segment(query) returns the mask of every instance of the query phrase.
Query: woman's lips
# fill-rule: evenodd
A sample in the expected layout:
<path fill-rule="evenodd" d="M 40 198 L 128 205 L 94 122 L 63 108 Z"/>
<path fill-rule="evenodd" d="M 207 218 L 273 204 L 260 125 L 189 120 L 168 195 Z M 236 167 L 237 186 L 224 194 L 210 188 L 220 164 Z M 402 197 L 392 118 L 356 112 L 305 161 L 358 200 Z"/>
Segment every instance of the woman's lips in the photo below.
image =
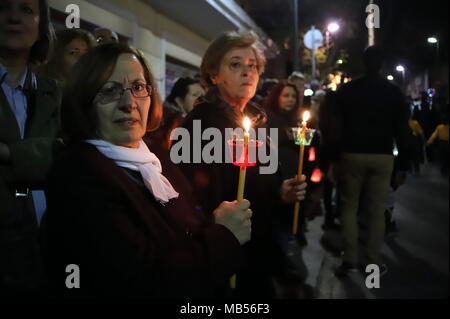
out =
<path fill-rule="evenodd" d="M 132 126 L 138 123 L 139 121 L 138 119 L 132 118 L 123 118 L 121 119 L 115 120 L 114 123 L 125 126 Z"/>

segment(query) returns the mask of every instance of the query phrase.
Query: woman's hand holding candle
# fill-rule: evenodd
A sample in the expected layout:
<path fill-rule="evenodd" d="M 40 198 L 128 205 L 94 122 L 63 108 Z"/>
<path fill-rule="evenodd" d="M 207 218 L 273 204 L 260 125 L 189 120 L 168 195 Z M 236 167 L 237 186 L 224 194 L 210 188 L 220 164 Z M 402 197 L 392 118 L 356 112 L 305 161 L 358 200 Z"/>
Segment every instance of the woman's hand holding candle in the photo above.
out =
<path fill-rule="evenodd" d="M 213 213 L 215 220 L 215 224 L 220 224 L 224 226 L 232 232 L 234 236 L 238 239 L 239 243 L 242 245 L 249 241 L 251 237 L 251 220 L 252 212 L 249 208 L 250 206 L 250 202 L 244 199 L 244 200 L 229 202 L 224 201 L 215 209 Z"/>
<path fill-rule="evenodd" d="M 282 201 L 286 204 L 292 204 L 298 201 L 304 200 L 306 193 L 307 184 L 305 175 L 301 175 L 300 178 L 295 177 L 291 179 L 284 180 L 281 186 L 280 192 Z"/>

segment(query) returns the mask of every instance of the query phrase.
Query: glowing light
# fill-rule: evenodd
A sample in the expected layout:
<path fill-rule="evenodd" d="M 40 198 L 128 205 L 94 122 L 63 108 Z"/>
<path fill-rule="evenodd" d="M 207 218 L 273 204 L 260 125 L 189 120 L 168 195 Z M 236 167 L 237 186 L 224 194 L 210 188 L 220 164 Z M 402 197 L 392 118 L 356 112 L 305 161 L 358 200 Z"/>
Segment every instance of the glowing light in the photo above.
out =
<path fill-rule="evenodd" d="M 244 118 L 244 123 L 243 123 L 245 131 L 248 132 L 250 129 L 251 123 L 249 118 L 247 117 Z"/>
<path fill-rule="evenodd" d="M 343 64 L 343 60 L 342 59 L 338 59 L 340 60 L 337 60 L 337 64 Z"/>
<path fill-rule="evenodd" d="M 310 89 L 306 89 L 304 92 L 304 96 L 312 96 L 314 95 L 314 91 Z"/>
<path fill-rule="evenodd" d="M 400 72 L 404 72 L 405 70 L 405 69 L 402 65 L 398 65 L 396 68 L 397 71 Z"/>
<path fill-rule="evenodd" d="M 393 81 L 394 79 L 395 78 L 391 75 L 388 75 L 387 78 L 389 81 Z"/>
<path fill-rule="evenodd" d="M 438 42 L 437 38 L 434 37 L 430 37 L 427 39 L 428 43 L 435 44 Z"/>
<path fill-rule="evenodd" d="M 308 121 L 310 117 L 310 113 L 309 111 L 305 111 L 303 114 L 302 119 L 305 123 L 306 122 Z"/>
<path fill-rule="evenodd" d="M 327 28 L 330 33 L 332 33 L 337 32 L 340 28 L 340 27 L 337 23 L 333 22 L 334 23 L 330 23 Z"/>
<path fill-rule="evenodd" d="M 319 170 L 321 169 L 315 168 L 313 171 L 313 172 L 310 179 L 312 182 L 317 183 L 321 182 L 323 175 L 321 171 Z"/>
<path fill-rule="evenodd" d="M 315 149 L 316 148 L 312 147 L 309 149 L 309 153 L 308 160 L 310 162 L 314 162 L 316 159 L 316 154 Z"/>

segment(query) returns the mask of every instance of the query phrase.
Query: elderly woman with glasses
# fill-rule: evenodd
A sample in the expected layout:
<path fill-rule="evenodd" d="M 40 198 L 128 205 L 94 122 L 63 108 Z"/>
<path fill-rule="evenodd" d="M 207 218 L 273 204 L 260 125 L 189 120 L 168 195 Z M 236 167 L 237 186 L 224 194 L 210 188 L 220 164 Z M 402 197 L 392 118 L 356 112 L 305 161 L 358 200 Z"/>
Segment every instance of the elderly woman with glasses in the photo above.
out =
<path fill-rule="evenodd" d="M 226 284 L 229 276 L 238 269 L 241 259 L 241 246 L 250 239 L 250 211 L 248 201 L 222 202 L 213 209 L 214 221 L 203 220 L 201 212 L 195 210 L 195 203 L 187 181 L 157 145 L 145 143 L 142 138 L 147 131 L 157 129 L 162 109 L 151 72 L 139 52 L 127 46 L 118 44 L 105 44 L 94 49 L 81 58 L 76 65 L 63 99 L 62 126 L 68 142 L 68 147 L 52 167 L 47 190 L 48 209 L 43 222 L 43 243 L 46 268 L 53 293 L 66 296 L 133 296 L 157 298 L 172 297 L 212 297 Z"/>
<path fill-rule="evenodd" d="M 213 128 L 219 129 L 224 137 L 227 128 L 242 128 L 244 117 L 249 117 L 253 129 L 264 128 L 267 120 L 264 111 L 257 105 L 250 101 L 255 94 L 260 75 L 264 71 L 265 59 L 259 39 L 253 32 L 240 32 L 231 31 L 224 33 L 212 42 L 204 55 L 201 66 L 201 79 L 208 88 L 207 94 L 197 104 L 185 120 L 184 128 L 193 133 L 195 123 L 200 120 L 202 130 Z M 244 268 L 236 277 L 236 287 L 233 294 L 237 296 L 254 297 L 274 297 L 274 290 L 271 277 L 281 272 L 282 251 L 275 245 L 274 230 L 272 224 L 281 203 L 291 203 L 304 198 L 306 185 L 304 176 L 283 181 L 278 171 L 272 174 L 259 174 L 260 164 L 248 168 L 246 174 L 245 197 L 251 199 L 253 213 L 252 222 L 252 240 L 245 246 L 246 264 Z M 227 162 L 223 159 L 221 163 L 183 163 L 183 171 L 193 182 L 203 208 L 208 211 L 223 200 L 232 200 L 236 198 L 236 189 L 238 184 L 239 168 Z M 267 139 L 262 147 L 274 147 Z M 191 145 L 202 142 L 193 140 Z M 225 147 L 221 155 L 228 151 Z M 279 166 L 276 161 L 275 168 Z"/>

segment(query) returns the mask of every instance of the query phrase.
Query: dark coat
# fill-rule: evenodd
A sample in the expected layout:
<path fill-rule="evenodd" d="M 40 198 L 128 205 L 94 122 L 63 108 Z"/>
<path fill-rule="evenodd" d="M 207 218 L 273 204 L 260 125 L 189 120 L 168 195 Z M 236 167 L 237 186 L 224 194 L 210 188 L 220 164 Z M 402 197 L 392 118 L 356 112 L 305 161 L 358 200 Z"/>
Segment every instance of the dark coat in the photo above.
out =
<path fill-rule="evenodd" d="M 4 288 L 6 295 L 27 293 L 38 290 L 40 278 L 40 260 L 37 239 L 37 222 L 32 197 L 15 197 L 16 190 L 23 193 L 36 189 L 43 189 L 53 159 L 58 151 L 62 146 L 62 141 L 57 139 L 59 131 L 59 119 L 61 99 L 61 92 L 53 80 L 37 76 L 37 88 L 31 88 L 30 80 L 29 75 L 25 87 L 28 97 L 27 119 L 24 139 L 21 138 L 15 116 L 1 88 L 0 89 L 0 142 L 8 144 L 10 152 L 10 162 L 0 162 L 0 296 Z"/>
<path fill-rule="evenodd" d="M 255 296 L 270 295 L 269 289 L 264 292 L 264 286 L 270 276 L 279 271 L 281 259 L 281 252 L 275 241 L 273 224 L 280 201 L 280 188 L 282 180 L 278 170 L 275 174 L 267 175 L 259 174 L 259 165 L 247 168 L 244 198 L 250 201 L 253 213 L 252 222 L 252 240 L 245 246 L 246 264 L 246 269 L 237 275 L 237 287 L 242 290 L 242 294 Z M 222 153 L 223 159 L 222 163 L 191 163 L 181 163 L 183 173 L 192 181 L 202 206 L 208 211 L 217 206 L 223 201 L 231 201 L 236 200 L 239 175 L 239 167 L 232 164 L 224 162 L 224 155 L 227 147 L 226 142 L 222 140 Z M 220 130 L 224 139 L 226 127 L 234 129 L 242 126 L 244 116 L 251 118 L 252 128 L 266 127 L 266 114 L 256 105 L 251 103 L 247 105 L 243 114 L 238 110 L 221 100 L 216 89 L 210 89 L 207 94 L 186 117 L 183 127 L 189 131 L 191 137 L 193 137 L 193 120 L 201 120 L 202 132 L 208 128 L 216 128 Z M 192 144 L 200 142 L 191 140 L 191 156 L 193 153 Z M 269 147 L 269 140 L 265 140 L 263 147 Z M 209 141 L 202 141 L 202 148 Z"/>
<path fill-rule="evenodd" d="M 21 138 L 15 116 L 2 90 L 0 88 L 0 142 L 7 144 L 10 150 L 11 160 L 7 163 L 0 162 L 0 186 L 0 206 L 0 225 L 10 224 L 8 213 L 15 205 L 15 188 L 21 188 L 40 189 L 44 186 L 49 169 L 57 150 L 61 148 L 62 142 L 57 139 L 59 131 L 59 119 L 61 99 L 61 92 L 54 81 L 43 77 L 37 77 L 37 88 L 28 90 L 28 115 L 24 139 Z"/>
<path fill-rule="evenodd" d="M 48 210 L 43 221 L 43 243 L 46 269 L 54 288 L 58 294 L 89 296 L 134 296 L 158 298 L 173 297 L 211 297 L 225 285 L 230 275 L 237 270 L 241 257 L 241 248 L 237 239 L 226 227 L 203 220 L 200 213 L 194 210 L 188 183 L 168 158 L 156 151 L 155 147 L 149 147 L 161 160 L 164 174 L 180 194 L 179 198 L 172 200 L 164 206 L 156 202 L 151 193 L 134 181 L 125 171 L 103 155 L 94 146 L 80 142 L 69 147 L 55 164 L 51 172 L 47 190 Z M 77 264 L 80 269 L 80 289 L 68 290 L 65 286 L 67 264 Z"/>

